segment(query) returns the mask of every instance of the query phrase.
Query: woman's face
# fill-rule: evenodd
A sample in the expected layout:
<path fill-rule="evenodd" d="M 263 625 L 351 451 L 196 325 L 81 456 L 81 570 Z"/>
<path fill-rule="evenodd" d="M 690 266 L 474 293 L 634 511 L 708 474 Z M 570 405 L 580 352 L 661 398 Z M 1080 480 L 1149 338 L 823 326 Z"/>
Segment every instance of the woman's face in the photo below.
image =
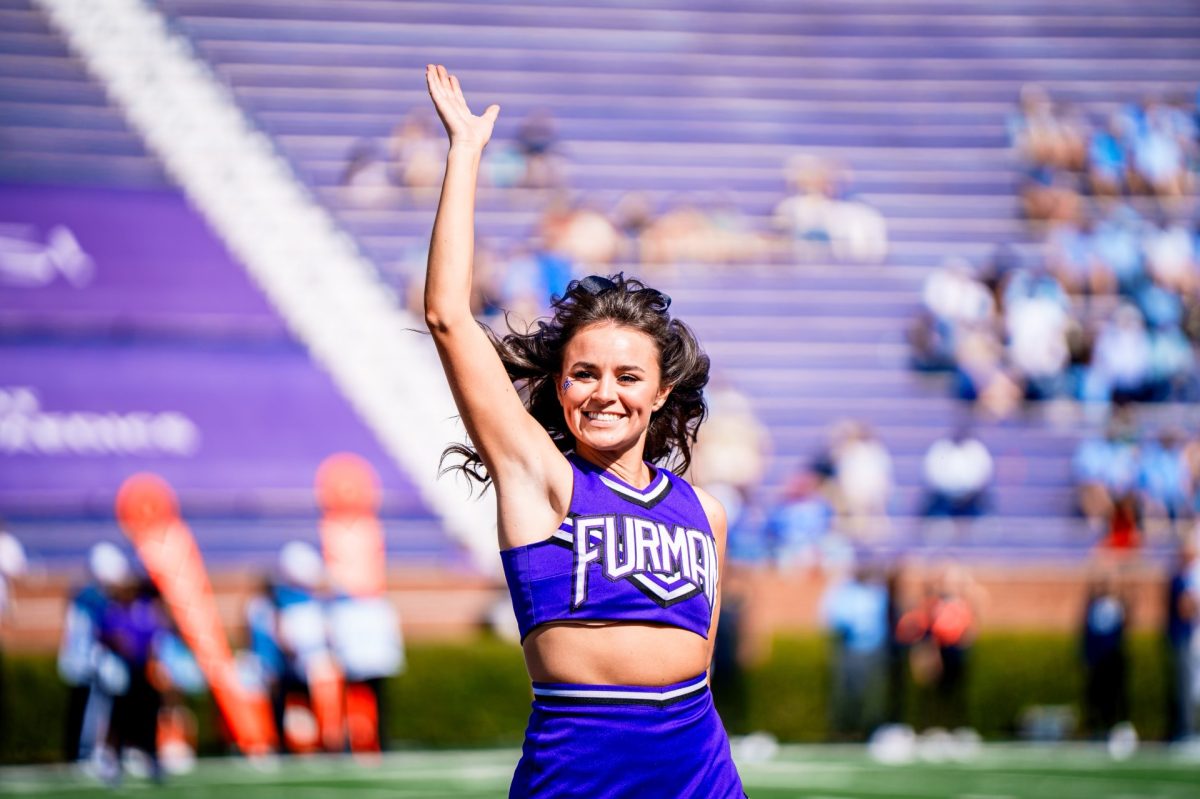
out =
<path fill-rule="evenodd" d="M 671 387 L 662 385 L 657 345 L 649 335 L 637 329 L 603 321 L 581 329 L 567 344 L 564 351 L 562 372 L 558 378 L 557 392 L 568 427 L 576 439 L 578 450 L 584 455 L 588 449 L 610 453 L 644 448 L 645 437 L 652 413 L 663 406 Z"/>

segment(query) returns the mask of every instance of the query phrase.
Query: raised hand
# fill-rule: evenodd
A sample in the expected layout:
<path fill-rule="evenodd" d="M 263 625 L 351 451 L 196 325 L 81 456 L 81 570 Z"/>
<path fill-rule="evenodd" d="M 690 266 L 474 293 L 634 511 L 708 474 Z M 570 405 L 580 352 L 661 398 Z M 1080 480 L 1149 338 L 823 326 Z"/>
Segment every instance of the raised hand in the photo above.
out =
<path fill-rule="evenodd" d="M 428 65 L 426 73 L 427 85 L 438 114 L 447 132 L 452 147 L 467 147 L 482 150 L 489 140 L 500 109 L 499 105 L 491 105 L 479 116 L 472 114 L 465 100 L 457 77 L 448 73 L 443 65 Z"/>

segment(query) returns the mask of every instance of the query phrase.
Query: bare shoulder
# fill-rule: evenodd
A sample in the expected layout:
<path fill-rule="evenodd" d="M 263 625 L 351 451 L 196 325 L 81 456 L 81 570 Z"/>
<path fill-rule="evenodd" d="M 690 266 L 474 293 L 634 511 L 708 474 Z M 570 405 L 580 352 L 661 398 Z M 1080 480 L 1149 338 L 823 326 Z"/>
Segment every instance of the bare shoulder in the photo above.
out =
<path fill-rule="evenodd" d="M 723 540 L 727 530 L 727 518 L 725 510 L 721 502 L 700 486 L 691 485 L 705 513 L 711 529 L 716 537 Z"/>

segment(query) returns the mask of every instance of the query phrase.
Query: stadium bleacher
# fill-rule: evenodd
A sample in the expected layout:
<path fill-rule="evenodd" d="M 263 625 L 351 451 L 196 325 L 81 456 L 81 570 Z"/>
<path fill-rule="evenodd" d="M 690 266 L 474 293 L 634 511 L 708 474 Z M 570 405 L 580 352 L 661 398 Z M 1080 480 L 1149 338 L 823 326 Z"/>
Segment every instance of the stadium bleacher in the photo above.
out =
<path fill-rule="evenodd" d="M 1098 114 L 1148 93 L 1194 92 L 1200 68 L 1200 22 L 1193 4 L 1176 0 L 1054 3 L 855 0 L 808 3 L 655 0 L 651 3 L 534 0 L 517 4 L 286 0 L 158 0 L 157 5 L 235 91 L 235 97 L 386 274 L 424 245 L 432 219 L 432 201 L 399 198 L 385 207 L 361 208 L 338 181 L 356 141 L 382 141 L 408 111 L 428 105 L 420 72 L 428 61 L 445 62 L 461 75 L 469 97 L 503 106 L 495 141 L 511 140 L 526 113 L 552 108 L 572 190 L 606 208 L 627 191 L 644 191 L 657 201 L 725 192 L 759 229 L 769 229 L 772 209 L 787 191 L 783 165 L 797 152 L 833 159 L 852 169 L 855 194 L 886 215 L 890 252 L 883 265 L 771 263 L 760 267 L 683 268 L 653 280 L 675 299 L 674 309 L 697 328 L 720 373 L 749 395 L 773 438 L 775 454 L 762 495 L 769 500 L 792 470 L 819 449 L 831 422 L 849 416 L 870 422 L 895 459 L 897 489 L 891 505 L 899 541 L 916 542 L 920 535 L 921 456 L 963 413 L 939 379 L 910 372 L 904 331 L 920 302 L 920 282 L 948 255 L 980 259 L 1002 242 L 1031 254 L 1038 248 L 1017 210 L 1018 173 L 1004 127 L 1023 83 L 1036 80 L 1060 98 Z M 0 5 L 1 180 L 162 187 L 162 173 L 26 1 L 5 0 Z M 1080 552 L 1095 541 L 1073 521 L 1070 460 L 1088 419 L 1034 411 L 1023 417 L 978 425 L 997 465 L 993 510 L 968 544 L 1040 554 Z M 477 222 L 482 236 L 501 243 L 526 239 L 538 221 L 542 195 L 528 190 L 484 188 Z"/>

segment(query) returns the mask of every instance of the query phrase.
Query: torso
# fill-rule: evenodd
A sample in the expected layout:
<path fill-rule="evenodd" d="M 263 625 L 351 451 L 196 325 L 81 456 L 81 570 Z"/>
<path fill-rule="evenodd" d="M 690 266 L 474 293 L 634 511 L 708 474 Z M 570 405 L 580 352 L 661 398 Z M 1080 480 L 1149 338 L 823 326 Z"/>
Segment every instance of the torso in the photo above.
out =
<path fill-rule="evenodd" d="M 592 622 L 583 624 L 554 623 L 542 626 L 530 634 L 523 646 L 526 663 L 531 678 L 536 681 L 604 685 L 667 685 L 685 680 L 706 671 L 711 658 L 712 642 L 683 629 L 656 625 L 626 623 Z"/>
<path fill-rule="evenodd" d="M 692 629 L 672 625 L 682 623 L 676 609 L 654 609 L 644 616 L 616 620 L 589 618 L 582 611 L 577 618 L 564 618 L 564 613 L 552 613 L 550 619 L 527 631 L 523 646 L 528 670 L 533 681 L 580 684 L 657 686 L 681 682 L 704 672 L 710 663 L 715 625 L 703 631 L 709 635 L 707 639 L 696 630 L 705 625 L 698 620 L 687 622 Z M 701 517 L 696 523 L 703 527 L 711 542 L 712 536 L 704 513 L 691 487 L 672 477 L 676 484 L 675 497 L 658 508 L 660 514 L 684 501 L 684 514 Z M 609 513 L 630 511 L 638 515 L 655 515 L 634 506 L 624 509 L 600 498 L 595 492 L 595 481 L 591 480 L 591 493 L 567 502 L 574 515 L 584 510 Z M 543 549 L 546 536 L 542 535 L 537 541 L 522 543 L 510 549 Z M 592 472 L 598 468 L 576 458 L 575 463 Z M 601 575 L 588 578 L 598 587 L 607 582 Z M 529 555 L 544 565 L 546 552 Z M 550 575 L 570 565 L 569 557 L 561 566 L 551 569 Z M 697 601 L 708 604 L 702 595 L 689 600 L 694 608 Z M 569 555 L 568 551 L 558 550 L 557 562 Z M 601 598 L 599 608 L 608 609 Z M 659 618 L 667 619 L 669 623 L 659 623 Z M 653 494 L 653 485 L 645 489 Z M 627 580 L 617 580 L 623 587 Z"/>

